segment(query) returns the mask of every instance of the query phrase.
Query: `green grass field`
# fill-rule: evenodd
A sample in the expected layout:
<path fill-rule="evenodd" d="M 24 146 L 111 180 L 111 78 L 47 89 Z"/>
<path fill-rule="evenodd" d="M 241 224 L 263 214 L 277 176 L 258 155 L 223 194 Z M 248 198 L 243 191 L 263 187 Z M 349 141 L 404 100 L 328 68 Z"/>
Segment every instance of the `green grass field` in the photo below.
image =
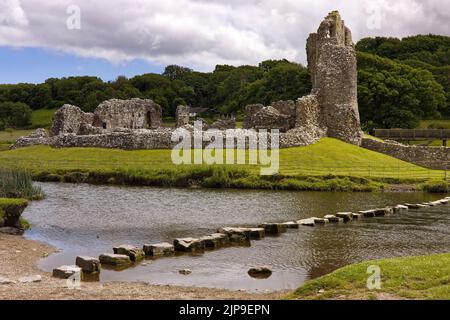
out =
<path fill-rule="evenodd" d="M 450 129 L 450 120 L 421 120 L 419 124 L 419 128 L 424 129 L 426 129 L 430 127 L 440 127 L 446 129 Z"/>
<path fill-rule="evenodd" d="M 313 176 L 334 175 L 379 178 L 406 179 L 421 179 L 442 178 L 444 173 L 440 171 L 427 169 L 375 152 L 348 144 L 335 139 L 326 138 L 313 145 L 280 150 L 280 174 L 286 176 L 294 176 L 298 175 Z M 158 170 L 189 170 L 193 168 L 206 167 L 206 165 L 187 165 L 175 166 L 171 160 L 171 150 L 148 150 L 126 151 L 113 149 L 73 148 L 56 149 L 45 146 L 36 146 L 20 149 L 0 152 L 0 164 L 7 167 L 19 167 L 31 170 L 35 172 L 54 172 L 63 170 L 78 171 L 133 170 L 143 172 L 148 172 Z M 259 166 L 251 165 L 241 166 L 232 166 L 255 174 L 259 172 Z"/>
<path fill-rule="evenodd" d="M 56 109 L 41 109 L 33 111 L 31 120 L 33 129 L 34 128 L 45 128 L 47 129 L 51 127 L 52 122 L 54 113 L 56 112 Z"/>
<path fill-rule="evenodd" d="M 376 299 L 385 297 L 389 298 L 424 299 L 441 299 L 446 300 L 450 299 L 450 253 L 426 256 L 399 258 L 368 261 L 344 267 L 322 277 L 309 281 L 287 297 L 289 299 Z M 373 290 L 367 289 L 367 280 L 370 275 L 367 271 L 371 265 L 379 266 L 381 273 L 381 288 Z"/>

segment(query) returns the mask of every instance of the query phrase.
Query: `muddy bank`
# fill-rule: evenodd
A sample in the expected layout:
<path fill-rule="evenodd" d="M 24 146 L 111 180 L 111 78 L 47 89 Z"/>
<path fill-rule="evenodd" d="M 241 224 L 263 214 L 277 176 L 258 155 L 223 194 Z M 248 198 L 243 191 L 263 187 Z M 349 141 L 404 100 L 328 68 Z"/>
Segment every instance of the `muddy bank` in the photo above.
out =
<path fill-rule="evenodd" d="M 247 300 L 258 299 L 280 299 L 286 292 L 259 294 L 255 294 L 238 291 L 233 291 L 217 289 L 186 287 L 149 285 L 144 283 L 125 283 L 121 282 L 101 283 L 82 282 L 81 289 L 68 289 L 65 280 L 56 279 L 52 277 L 50 273 L 43 272 L 37 268 L 38 260 L 55 251 L 52 247 L 39 242 L 27 240 L 20 236 L 4 235 L 0 233 L 0 277 L 6 278 L 15 282 L 10 284 L 0 284 L 0 299 L 4 300 L 11 299 L 22 299 L 26 300 L 39 299 L 129 299 L 137 300 L 148 299 L 168 300 L 173 299 L 243 299 Z M 34 283 L 21 283 L 17 281 L 22 277 L 31 276 L 40 274 L 42 281 Z"/>

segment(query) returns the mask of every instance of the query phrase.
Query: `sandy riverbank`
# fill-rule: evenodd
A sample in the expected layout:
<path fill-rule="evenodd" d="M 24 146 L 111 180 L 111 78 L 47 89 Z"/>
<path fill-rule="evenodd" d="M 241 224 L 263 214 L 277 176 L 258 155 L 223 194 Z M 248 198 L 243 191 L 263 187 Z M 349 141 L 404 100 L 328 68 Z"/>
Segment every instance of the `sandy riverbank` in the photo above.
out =
<path fill-rule="evenodd" d="M 0 284 L 0 299 L 93 299 L 97 300 L 110 299 L 156 299 L 160 300 L 175 299 L 242 299 L 246 300 L 259 299 L 279 299 L 286 293 L 276 293 L 258 294 L 218 289 L 149 285 L 144 283 L 125 283 L 121 282 L 103 283 L 89 283 L 83 282 L 80 289 L 67 289 L 65 280 L 55 279 L 48 273 L 42 271 L 37 268 L 37 262 L 44 256 L 54 252 L 54 248 L 41 243 L 25 239 L 20 236 L 5 235 L 0 234 L 0 277 L 6 278 L 16 282 L 9 284 Z M 43 281 L 35 283 L 18 283 L 19 278 L 33 275 L 41 275 Z"/>

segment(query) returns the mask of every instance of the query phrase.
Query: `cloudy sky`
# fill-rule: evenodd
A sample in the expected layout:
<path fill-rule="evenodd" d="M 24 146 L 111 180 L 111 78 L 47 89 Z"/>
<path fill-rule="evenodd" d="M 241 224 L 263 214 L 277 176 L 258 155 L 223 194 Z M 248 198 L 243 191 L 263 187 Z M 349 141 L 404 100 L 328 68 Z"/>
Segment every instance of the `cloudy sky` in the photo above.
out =
<path fill-rule="evenodd" d="M 148 72 L 161 72 L 166 64 L 179 64 L 203 71 L 211 71 L 216 64 L 256 64 L 262 60 L 284 58 L 305 64 L 305 42 L 309 33 L 315 31 L 323 18 L 330 11 L 338 9 L 353 33 L 355 40 L 368 36 L 403 36 L 428 33 L 450 35 L 450 0 L 267 0 L 109 0 L 0 0 L 0 83 L 29 82 L 40 82 L 49 77 L 58 77 L 70 75 L 95 75 L 109 81 L 120 75 L 131 76 Z"/>

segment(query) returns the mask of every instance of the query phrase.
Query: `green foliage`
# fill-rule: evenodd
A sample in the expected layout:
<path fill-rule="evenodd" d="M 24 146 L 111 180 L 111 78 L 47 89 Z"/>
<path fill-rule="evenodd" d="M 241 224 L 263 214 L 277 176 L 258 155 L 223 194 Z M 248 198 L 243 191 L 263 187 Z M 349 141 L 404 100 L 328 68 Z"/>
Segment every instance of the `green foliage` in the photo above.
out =
<path fill-rule="evenodd" d="M 12 199 L 0 198 L 0 227 L 20 227 L 24 229 L 28 229 L 31 225 L 26 220 L 20 217 L 22 213 L 27 206 L 28 205 L 28 201 L 24 199 Z"/>
<path fill-rule="evenodd" d="M 439 110 L 442 115 L 447 117 L 450 116 L 450 37 L 433 35 L 420 35 L 401 39 L 377 37 L 375 38 L 366 38 L 359 41 L 357 45 L 357 50 L 363 52 L 369 53 L 383 57 L 385 57 L 410 66 L 416 69 L 426 70 L 432 73 L 436 82 L 442 86 L 445 92 L 446 102 Z"/>
<path fill-rule="evenodd" d="M 421 185 L 421 189 L 427 192 L 434 193 L 446 193 L 450 192 L 450 186 L 447 180 L 431 180 Z"/>
<path fill-rule="evenodd" d="M 18 102 L 2 102 L 0 105 L 0 120 L 2 124 L 1 126 L 6 127 L 23 127 L 29 125 L 31 122 L 32 111 L 29 106 L 24 103 Z"/>
<path fill-rule="evenodd" d="M 6 169 L 0 169 L 0 198 L 17 198 L 36 199 L 40 199 L 44 197 L 42 190 L 38 187 L 33 186 L 31 174 L 25 171 L 20 170 Z"/>
<path fill-rule="evenodd" d="M 413 128 L 417 127 L 420 119 L 440 117 L 439 111 L 445 107 L 446 101 L 445 93 L 441 85 L 437 83 L 430 72 L 422 69 L 415 69 L 409 66 L 401 64 L 391 60 L 367 53 L 358 52 L 358 62 L 359 66 L 358 77 L 359 81 L 358 92 L 358 99 L 363 126 L 368 130 L 372 127 L 387 128 Z"/>

